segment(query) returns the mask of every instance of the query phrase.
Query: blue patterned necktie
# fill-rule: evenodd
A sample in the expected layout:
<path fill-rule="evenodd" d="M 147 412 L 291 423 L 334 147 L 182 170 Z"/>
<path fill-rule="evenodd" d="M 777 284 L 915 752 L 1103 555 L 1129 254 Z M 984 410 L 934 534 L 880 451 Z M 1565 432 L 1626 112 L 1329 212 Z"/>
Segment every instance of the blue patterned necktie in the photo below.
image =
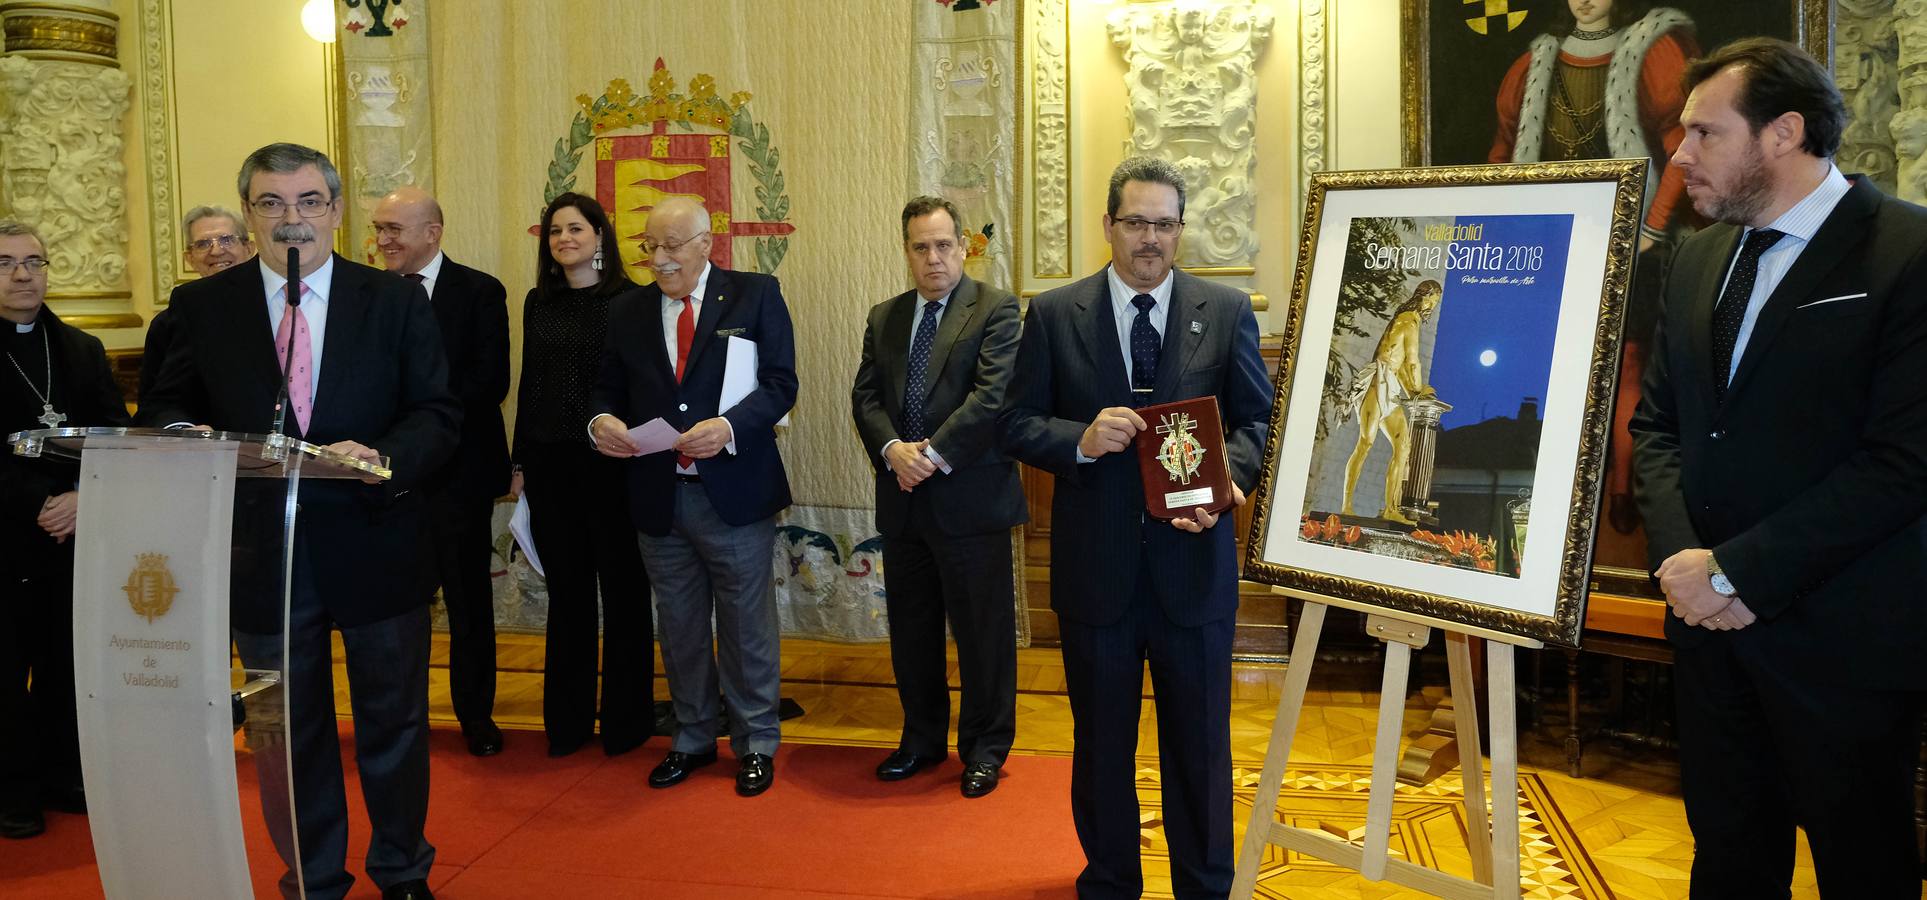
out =
<path fill-rule="evenodd" d="M 1130 301 L 1139 310 L 1131 326 L 1130 337 L 1132 368 L 1133 407 L 1149 404 L 1150 394 L 1156 383 L 1157 371 L 1161 349 L 1161 338 L 1151 321 L 1150 314 L 1157 301 L 1149 294 L 1138 294 Z"/>
<path fill-rule="evenodd" d="M 938 325 L 938 319 L 943 307 L 942 301 L 927 301 L 913 340 L 908 366 L 902 418 L 901 439 L 907 442 L 921 441 L 928 436 L 925 419 L 926 372 Z"/>
<path fill-rule="evenodd" d="M 1722 403 L 1727 390 L 1733 355 L 1737 341 L 1757 278 L 1761 256 L 1782 237 L 1783 233 L 1770 229 L 1756 229 L 1747 236 L 1713 313 L 1712 334 L 1713 373 L 1716 402 Z"/>

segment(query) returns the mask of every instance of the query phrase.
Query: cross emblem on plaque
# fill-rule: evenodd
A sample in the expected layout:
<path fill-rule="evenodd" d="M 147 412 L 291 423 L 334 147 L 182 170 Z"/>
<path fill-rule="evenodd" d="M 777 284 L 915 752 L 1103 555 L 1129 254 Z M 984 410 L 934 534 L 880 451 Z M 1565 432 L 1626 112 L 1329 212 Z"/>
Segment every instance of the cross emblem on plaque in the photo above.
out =
<path fill-rule="evenodd" d="M 1157 426 L 1156 433 L 1165 436 L 1159 447 L 1158 459 L 1172 479 L 1185 486 L 1197 475 L 1204 452 L 1204 448 L 1191 433 L 1196 421 L 1187 413 L 1180 412 L 1161 416 L 1161 424 Z"/>

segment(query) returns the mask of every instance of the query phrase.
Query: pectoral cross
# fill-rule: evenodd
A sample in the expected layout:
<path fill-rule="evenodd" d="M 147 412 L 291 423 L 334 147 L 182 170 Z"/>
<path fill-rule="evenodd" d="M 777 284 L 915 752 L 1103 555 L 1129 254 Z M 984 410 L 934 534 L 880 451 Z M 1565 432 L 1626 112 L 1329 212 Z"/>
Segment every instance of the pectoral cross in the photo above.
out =
<path fill-rule="evenodd" d="M 36 420 L 51 428 L 56 428 L 69 417 L 56 411 L 50 402 L 44 402 L 43 407 L 43 414 Z"/>

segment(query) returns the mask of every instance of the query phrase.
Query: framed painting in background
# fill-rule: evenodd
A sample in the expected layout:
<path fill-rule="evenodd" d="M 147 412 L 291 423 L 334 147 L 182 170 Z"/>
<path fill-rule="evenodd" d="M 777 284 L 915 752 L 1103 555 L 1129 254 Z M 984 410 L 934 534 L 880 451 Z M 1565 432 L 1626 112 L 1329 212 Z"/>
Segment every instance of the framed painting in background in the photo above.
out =
<path fill-rule="evenodd" d="M 1679 175 L 1663 163 L 1677 142 L 1677 116 L 1684 99 L 1677 86 L 1686 61 L 1737 38 L 1760 35 L 1795 41 L 1824 63 L 1830 63 L 1831 0 L 1521 0 L 1469 4 L 1458 0 L 1402 0 L 1403 159 L 1407 166 L 1647 157 L 1657 160 L 1649 172 L 1638 253 L 1627 305 L 1620 385 L 1611 400 L 1613 414 L 1592 579 L 1599 591 L 1658 598 L 1647 574 L 1646 539 L 1631 487 L 1631 438 L 1626 426 L 1637 403 L 1664 276 L 1676 241 L 1703 223 L 1687 202 Z"/>
<path fill-rule="evenodd" d="M 1576 646 L 1583 621 L 1587 576 L 1645 167 L 1639 160 L 1319 173 L 1311 181 L 1267 444 L 1247 553 L 1245 578 L 1352 608 L 1405 612 L 1489 632 Z"/>

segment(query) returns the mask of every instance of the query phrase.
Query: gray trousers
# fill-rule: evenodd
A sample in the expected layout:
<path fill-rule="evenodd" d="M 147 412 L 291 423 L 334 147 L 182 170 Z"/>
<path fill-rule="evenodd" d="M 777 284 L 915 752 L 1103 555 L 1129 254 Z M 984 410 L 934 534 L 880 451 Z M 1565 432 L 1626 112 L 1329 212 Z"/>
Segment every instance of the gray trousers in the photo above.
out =
<path fill-rule="evenodd" d="M 716 513 L 701 483 L 680 483 L 671 531 L 664 537 L 640 536 L 642 555 L 656 598 L 656 615 L 664 669 L 679 726 L 671 749 L 686 753 L 704 753 L 713 746 L 722 727 L 717 688 L 727 700 L 732 751 L 739 757 L 753 753 L 774 754 L 779 742 L 780 630 L 772 584 L 773 518 L 742 526 L 727 525 Z"/>

